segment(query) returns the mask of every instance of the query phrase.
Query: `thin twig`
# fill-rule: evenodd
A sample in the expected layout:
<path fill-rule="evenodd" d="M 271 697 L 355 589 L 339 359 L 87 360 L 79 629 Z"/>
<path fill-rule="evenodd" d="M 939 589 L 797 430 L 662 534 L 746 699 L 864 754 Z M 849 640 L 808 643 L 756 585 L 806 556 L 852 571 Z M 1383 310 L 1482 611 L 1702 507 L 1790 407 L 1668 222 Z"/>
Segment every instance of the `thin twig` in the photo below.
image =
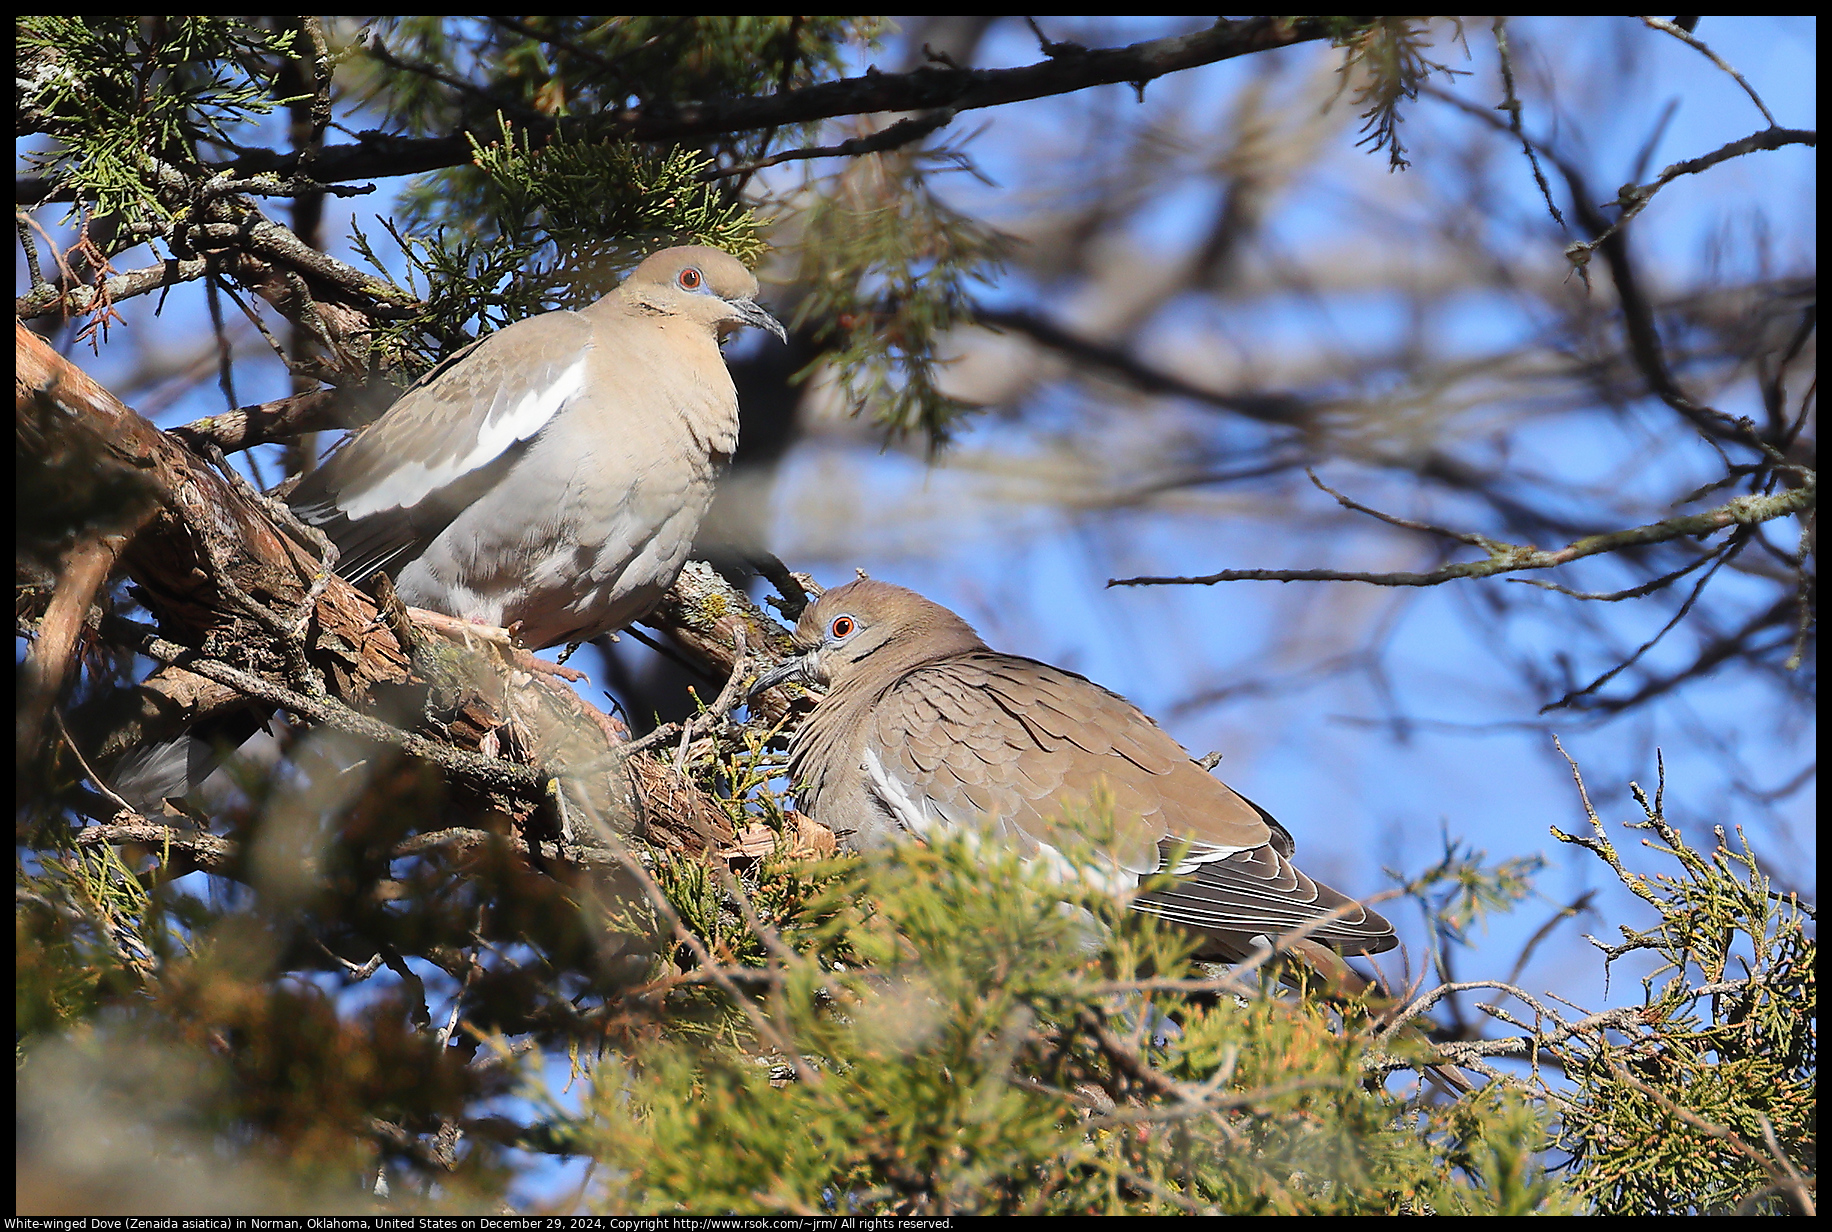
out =
<path fill-rule="evenodd" d="M 1521 122 L 1522 105 L 1517 97 L 1513 70 L 1511 49 L 1507 35 L 1507 17 L 1498 16 L 1493 19 L 1493 32 L 1497 49 L 1503 85 L 1504 101 L 1496 109 L 1508 112 L 1510 129 L 1521 140 L 1522 148 L 1529 159 L 1535 181 L 1554 221 L 1563 229 L 1568 228 L 1566 221 L 1552 197 L 1548 181 L 1540 164 L 1533 143 L 1526 138 Z"/>
<path fill-rule="evenodd" d="M 1306 466 L 1305 470 L 1313 485 L 1334 498 L 1344 507 L 1398 527 L 1421 532 L 1482 548 L 1492 554 L 1509 549 L 1513 546 L 1476 533 L 1457 531 L 1422 522 L 1402 518 L 1360 503 L 1323 483 L 1312 468 Z"/>
<path fill-rule="evenodd" d="M 1777 121 L 1754 89 L 1740 73 L 1707 45 L 1688 30 L 1669 21 L 1650 16 L 1643 16 L 1639 19 L 1650 28 L 1669 34 L 1697 50 L 1735 80 L 1745 91 L 1772 127 L 1778 127 Z"/>
<path fill-rule="evenodd" d="M 1592 694 L 1635 663 L 1679 624 L 1690 611 L 1719 568 L 1737 555 L 1750 539 L 1746 528 L 1740 528 L 1717 554 L 1710 567 L 1694 586 L 1691 592 L 1663 627 L 1625 659 L 1580 689 L 1571 690 L 1557 700 L 1540 707 L 1539 714 L 1569 706 L 1578 699 Z"/>
<path fill-rule="evenodd" d="M 92 767 L 68 730 L 60 710 L 52 707 L 51 714 L 66 745 L 75 757 L 85 774 L 98 790 L 123 812 L 139 817 L 139 810 L 114 791 L 106 779 Z"/>
<path fill-rule="evenodd" d="M 1242 580 L 1289 581 L 1355 581 L 1384 586 L 1432 586 L 1461 578 L 1478 578 L 1516 571 L 1552 568 L 1585 557 L 1705 534 L 1728 526 L 1754 524 L 1811 510 L 1816 504 L 1814 485 L 1810 481 L 1799 488 L 1766 496 L 1743 495 L 1704 513 L 1681 516 L 1632 528 L 1588 536 L 1555 551 L 1494 541 L 1487 559 L 1455 563 L 1430 572 L 1364 572 L 1327 569 L 1229 569 L 1205 576 L 1145 576 L 1109 580 L 1106 586 L 1205 585 Z"/>
<path fill-rule="evenodd" d="M 35 289 L 46 282 L 42 274 L 28 216 L 21 213 L 16 215 L 16 227 L 28 272 L 28 284 L 30 288 Z"/>
<path fill-rule="evenodd" d="M 687 722 L 683 727 L 674 762 L 675 774 L 685 776 L 687 752 L 690 743 L 700 735 L 708 732 L 734 710 L 744 696 L 741 686 L 746 673 L 746 647 L 743 626 L 734 624 L 733 629 L 734 660 L 731 674 L 711 708 Z"/>
<path fill-rule="evenodd" d="M 1697 403 L 1679 386 L 1670 369 L 1655 326 L 1653 308 L 1642 288 L 1622 238 L 1592 199 L 1584 172 L 1541 141 L 1533 144 L 1560 172 L 1570 190 L 1578 222 L 1603 253 L 1616 287 L 1631 357 L 1652 391 L 1715 444 L 1718 439 L 1734 441 L 1760 451 L 1776 466 L 1804 473 L 1757 433 L 1752 422 Z M 1734 149 L 1743 143 L 1735 143 L 1703 158 L 1716 161 L 1758 149 L 1772 149 L 1787 144 L 1814 144 L 1817 136 L 1809 131 L 1772 129 L 1743 140 L 1752 143 L 1747 150 Z M 1421 91 L 1496 130 L 1513 134 L 1508 125 L 1491 112 L 1436 86 L 1424 84 Z M 1588 261 L 1593 249 L 1579 242 L 1566 250 L 1588 285 Z M 1629 205 L 1619 196 L 1618 204 Z"/>
<path fill-rule="evenodd" d="M 664 724 L 639 739 L 620 746 L 616 752 L 626 758 L 680 736 L 680 746 L 677 752 L 675 768 L 677 775 L 684 773 L 685 750 L 692 741 L 709 731 L 735 708 L 744 695 L 737 686 L 743 680 L 745 664 L 745 640 L 742 628 L 734 625 L 733 643 L 736 651 L 733 669 L 711 708 L 683 723 Z M 636 633 L 635 629 L 627 629 L 623 632 Z"/>
<path fill-rule="evenodd" d="M 1681 568 L 1655 578 L 1644 584 L 1614 592 L 1586 592 L 1538 579 L 1520 578 L 1506 578 L 1506 582 L 1533 586 L 1581 600 L 1607 602 L 1613 602 L 1642 597 L 1664 588 L 1680 578 L 1716 559 L 1719 553 L 1713 552 L 1699 557 Z"/>
<path fill-rule="evenodd" d="M 376 953 L 366 962 L 359 965 L 337 954 L 320 938 L 314 937 L 313 942 L 324 954 L 340 965 L 353 980 L 360 982 L 371 978 L 384 963 L 384 959 L 381 953 Z"/>
<path fill-rule="evenodd" d="M 748 163 L 725 168 L 708 167 L 697 177 L 704 183 L 739 175 L 748 175 L 760 170 L 787 162 L 830 157 L 847 157 L 896 149 L 920 140 L 950 123 L 957 113 L 952 108 L 940 108 L 923 114 L 903 119 L 875 133 L 847 140 L 833 146 L 797 149 L 782 152 Z"/>
<path fill-rule="evenodd" d="M 1599 234 L 1588 240 L 1573 243 L 1565 249 L 1568 259 L 1592 252 L 1614 237 L 1650 203 L 1656 193 L 1681 176 L 1700 173 L 1725 161 L 1759 151 L 1775 150 L 1790 145 L 1816 146 L 1816 133 L 1811 130 L 1771 128 L 1729 143 L 1710 153 L 1667 166 L 1655 180 L 1647 184 L 1630 184 L 1622 188 L 1615 203 L 1621 211 L 1615 221 Z"/>

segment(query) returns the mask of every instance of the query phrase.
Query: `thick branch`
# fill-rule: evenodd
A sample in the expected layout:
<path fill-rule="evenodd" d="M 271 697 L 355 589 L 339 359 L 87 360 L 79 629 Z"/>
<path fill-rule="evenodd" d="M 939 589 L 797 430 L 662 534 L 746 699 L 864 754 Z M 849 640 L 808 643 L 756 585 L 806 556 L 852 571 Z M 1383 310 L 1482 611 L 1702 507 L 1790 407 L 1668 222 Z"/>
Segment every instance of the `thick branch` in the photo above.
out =
<path fill-rule="evenodd" d="M 210 442 L 225 453 L 235 453 L 259 445 L 308 433 L 356 426 L 362 417 L 352 416 L 347 391 L 323 388 L 202 418 L 170 430 L 188 443 Z"/>
<path fill-rule="evenodd" d="M 744 645 L 765 658 L 766 663 L 780 661 L 794 653 L 789 632 L 735 588 L 707 564 L 691 561 L 655 610 L 643 620 L 668 634 L 677 645 L 716 675 L 729 677 L 736 667 L 733 632 L 741 631 Z M 777 722 L 788 712 L 787 692 L 779 688 L 748 702 L 751 711 Z"/>
<path fill-rule="evenodd" d="M 595 138 L 653 142 L 698 142 L 715 136 L 867 113 L 950 109 L 958 112 L 1068 93 L 1106 84 L 1128 83 L 1139 87 L 1168 73 L 1331 36 L 1329 19 L 1258 17 L 1235 21 L 1225 20 L 1194 34 L 1151 40 L 1119 48 L 1083 49 L 1057 43 L 1043 62 L 1010 69 L 957 69 L 928 65 L 903 75 L 877 72 L 760 97 L 739 97 L 678 105 L 654 104 L 607 113 L 588 129 Z M 468 134 L 462 132 L 436 138 L 402 138 L 370 131 L 356 144 L 327 147 L 315 153 L 309 166 L 312 179 L 325 183 L 413 174 L 470 163 L 473 154 Z M 212 170 L 233 169 L 238 176 L 298 170 L 299 155 L 252 152 Z M 18 193 L 28 205 L 48 199 L 21 186 Z M 547 134 L 531 123 L 529 133 L 538 138 Z"/>

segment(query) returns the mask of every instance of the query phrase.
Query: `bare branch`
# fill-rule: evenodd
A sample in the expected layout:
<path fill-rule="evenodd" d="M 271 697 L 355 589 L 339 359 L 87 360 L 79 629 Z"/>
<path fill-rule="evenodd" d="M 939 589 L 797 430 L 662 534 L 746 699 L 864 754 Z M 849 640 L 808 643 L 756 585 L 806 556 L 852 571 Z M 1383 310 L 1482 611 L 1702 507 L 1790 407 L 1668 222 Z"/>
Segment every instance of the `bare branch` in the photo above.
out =
<path fill-rule="evenodd" d="M 240 844 L 205 831 L 166 825 L 129 813 L 133 820 L 120 819 L 107 824 L 82 827 L 75 832 L 74 843 L 79 848 L 128 843 L 138 843 L 152 848 L 183 853 L 198 869 L 219 875 L 229 873 L 240 861 Z"/>
<path fill-rule="evenodd" d="M 1711 60 L 1716 66 L 1729 75 L 1744 89 L 1772 128 L 1778 125 L 1772 114 L 1759 96 L 1740 73 L 1687 28 L 1656 17 L 1643 16 L 1639 19 L 1650 28 L 1669 34 L 1697 50 Z"/>
<path fill-rule="evenodd" d="M 942 108 L 918 116 L 908 117 L 870 135 L 850 139 L 833 146 L 784 151 L 753 162 L 724 168 L 709 167 L 698 176 L 703 182 L 744 175 L 787 162 L 885 152 L 911 144 L 946 126 L 957 114 L 953 109 Z"/>
<path fill-rule="evenodd" d="M 348 398 L 338 389 L 322 388 L 209 416 L 168 430 L 195 445 L 208 440 L 225 453 L 239 452 L 255 446 L 310 432 L 352 427 Z"/>
<path fill-rule="evenodd" d="M 1226 570 L 1206 576 L 1163 577 L 1149 576 L 1109 580 L 1107 586 L 1205 585 L 1238 580 L 1291 581 L 1355 581 L 1384 586 L 1431 586 L 1466 577 L 1484 577 L 1524 570 L 1552 568 L 1585 557 L 1704 534 L 1733 525 L 1750 525 L 1811 510 L 1815 507 L 1814 487 L 1810 482 L 1803 487 L 1767 496 L 1740 496 L 1715 509 L 1703 513 L 1672 518 L 1639 527 L 1586 537 L 1556 551 L 1492 541 L 1487 559 L 1449 565 L 1428 573 L 1406 572 L 1375 573 L 1321 569 L 1284 570 L 1272 569 Z"/>
<path fill-rule="evenodd" d="M 1655 323 L 1652 306 L 1641 286 L 1638 272 L 1629 255 L 1623 232 L 1615 231 L 1596 203 L 1584 172 L 1542 142 L 1521 136 L 1494 114 L 1429 83 L 1420 89 L 1488 126 L 1530 142 L 1550 160 L 1566 181 L 1576 219 L 1606 261 L 1619 299 L 1630 355 L 1651 390 L 1709 439 L 1735 441 L 1761 451 L 1773 461 L 1784 465 L 1788 461 L 1757 434 L 1752 423 L 1698 403 L 1679 386 L 1670 368 Z M 1593 248 L 1577 242 L 1565 250 L 1588 283 L 1587 264 Z M 1797 136 L 1797 130 L 1779 130 Z M 1746 140 L 1759 140 L 1760 133 Z"/>
<path fill-rule="evenodd" d="M 1521 142 L 1523 151 L 1528 157 L 1536 185 L 1554 221 L 1562 228 L 1566 227 L 1566 222 L 1551 194 L 1550 187 L 1532 142 L 1526 138 L 1521 123 L 1522 106 L 1516 94 L 1511 48 L 1508 40 L 1505 15 L 1493 18 L 1492 30 L 1496 43 L 1503 86 L 1504 101 L 1496 109 L 1508 112 L 1509 128 Z"/>
<path fill-rule="evenodd" d="M 1666 624 L 1625 659 L 1597 677 L 1584 687 L 1569 691 L 1557 700 L 1541 707 L 1539 714 L 1568 706 L 1578 699 L 1592 694 L 1640 660 L 1645 653 L 1659 643 L 1691 610 L 1718 569 L 1734 557 L 1748 542 L 1747 530 L 1740 528 L 1714 557 L 1710 567 L 1694 586 L 1689 594 Z"/>
<path fill-rule="evenodd" d="M 1565 249 L 1567 258 L 1576 261 L 1594 251 L 1616 235 L 1635 217 L 1644 210 L 1658 192 L 1668 184 L 1684 175 L 1698 174 L 1720 163 L 1761 150 L 1775 150 L 1791 145 L 1816 146 L 1816 131 L 1776 128 L 1772 127 L 1733 142 L 1702 156 L 1670 165 L 1650 184 L 1626 184 L 1619 190 L 1616 204 L 1622 209 L 1616 220 L 1603 233 L 1588 240 L 1574 243 Z"/>
<path fill-rule="evenodd" d="M 1541 588 L 1581 600 L 1611 602 L 1643 597 L 1665 587 L 1717 558 L 1717 553 L 1701 556 L 1678 569 L 1634 587 L 1612 592 L 1586 592 L 1538 579 L 1508 578 L 1508 582 Z"/>

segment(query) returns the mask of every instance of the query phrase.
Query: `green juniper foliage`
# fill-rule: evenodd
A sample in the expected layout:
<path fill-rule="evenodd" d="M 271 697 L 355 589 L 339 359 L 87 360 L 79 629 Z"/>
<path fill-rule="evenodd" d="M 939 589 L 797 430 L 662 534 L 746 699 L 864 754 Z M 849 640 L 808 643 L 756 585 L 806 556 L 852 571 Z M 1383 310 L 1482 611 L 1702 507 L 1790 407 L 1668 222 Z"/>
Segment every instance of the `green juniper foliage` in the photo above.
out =
<path fill-rule="evenodd" d="M 113 847 L 83 851 L 67 850 L 43 859 L 35 876 L 20 869 L 16 881 L 19 939 L 32 938 L 37 944 L 20 947 L 16 957 L 16 1061 L 24 1062 L 26 1041 L 86 1023 L 108 1002 L 133 994 L 156 965 L 153 943 L 163 948 L 179 935 L 156 936 L 153 929 L 164 924 L 141 883 L 132 876 Z"/>
<path fill-rule="evenodd" d="M 1410 166 L 1400 128 L 1404 118 L 1400 112 L 1400 103 L 1415 101 L 1420 87 L 1434 71 L 1449 76 L 1460 72 L 1431 59 L 1427 53 L 1432 41 L 1428 17 L 1388 16 L 1370 20 L 1337 19 L 1347 26 L 1333 41 L 1347 50 L 1340 71 L 1340 89 L 1347 90 L 1354 83 L 1353 104 L 1363 108 L 1362 144 L 1373 152 L 1388 151 L 1390 169 L 1397 172 Z M 1462 34 L 1461 19 L 1454 19 L 1459 39 Z"/>
<path fill-rule="evenodd" d="M 1599 823 L 1590 836 L 1553 835 L 1593 851 L 1659 918 L 1650 930 L 1620 927 L 1621 943 L 1598 946 L 1610 964 L 1630 955 L 1653 956 L 1659 965 L 1642 980 L 1649 1037 L 1623 1045 L 1600 1033 L 1573 1057 L 1578 1092 L 1564 1115 L 1561 1145 L 1572 1153 L 1574 1189 L 1601 1210 L 1624 1214 L 1783 1213 L 1790 1209 L 1785 1189 L 1813 1175 L 1816 1165 L 1816 945 L 1809 911 L 1794 896 L 1775 894 L 1741 833 L 1733 845 L 1721 828 L 1709 854 L 1695 849 L 1664 819 L 1664 783 L 1652 801 L 1635 786 L 1646 819 L 1630 826 L 1654 834 L 1644 845 L 1670 860 L 1678 872 L 1639 873 L 1630 869 Z"/>
<path fill-rule="evenodd" d="M 274 58 L 295 55 L 296 31 L 264 29 L 232 16 L 126 17 L 36 15 L 18 17 L 15 30 L 23 63 L 31 68 L 26 90 L 35 130 L 51 134 L 58 144 L 31 161 L 56 187 L 89 204 L 92 217 L 116 219 L 124 225 L 161 223 L 182 205 L 184 179 L 202 157 L 202 142 L 231 146 L 246 136 L 241 127 L 284 104 L 270 76 Z"/>
<path fill-rule="evenodd" d="M 1605 956 L 1651 951 L 1671 965 L 1647 978 L 1646 1030 L 1631 1047 L 1594 1032 L 1553 1050 L 1574 1085 L 1512 1080 L 1450 1104 L 1425 1098 L 1421 1085 L 1381 1081 L 1369 1012 L 1190 966 L 1185 936 L 1086 887 L 1049 881 L 1008 855 L 961 840 L 813 861 L 795 849 L 794 817 L 773 800 L 765 736 L 749 732 L 701 759 L 706 784 L 735 811 L 780 832 L 774 851 L 731 868 L 654 850 L 641 858 L 666 913 L 630 881 L 556 883 L 502 852 L 467 867 L 395 868 L 394 910 L 371 919 L 406 949 L 453 928 L 488 895 L 487 931 L 538 947 L 532 964 L 493 960 L 475 973 L 467 1032 L 499 1065 L 480 1069 L 398 1030 L 407 1008 L 386 996 L 334 1028 L 318 992 L 263 977 L 284 955 L 291 926 L 255 902 L 210 904 L 134 878 L 114 854 L 60 855 L 19 870 L 20 1059 L 54 1034 L 134 1035 L 191 1078 L 186 1136 L 231 1125 L 255 1158 L 295 1160 L 309 1189 L 362 1157 L 347 1127 L 371 1108 L 412 1125 L 461 1116 L 470 1146 L 445 1191 L 464 1205 L 506 1180 L 491 1141 L 597 1159 L 590 1199 L 605 1210 L 1026 1213 L 1529 1213 L 1780 1208 L 1787 1167 L 1812 1175 L 1815 948 L 1797 904 L 1772 899 L 1748 849 L 1696 853 L 1649 808 L 1649 822 L 1681 875 L 1632 873 L 1602 831 L 1582 840 L 1660 915 Z M 360 918 L 375 874 L 342 875 L 393 841 L 413 797 L 356 816 L 320 856 L 328 877 L 284 918 Z M 1460 855 L 1405 887 L 1417 898 L 1511 900 L 1520 871 L 1478 868 Z M 529 1032 L 572 1056 L 582 1109 L 564 1112 L 536 1070 L 519 1067 L 517 1038 Z M 461 1113 L 516 1074 L 546 1116 L 524 1131 Z M 318 1023 L 326 1039 L 281 1031 L 288 1075 L 267 1045 L 213 1059 L 210 1039 L 270 1040 L 283 1023 Z M 311 1114 L 275 1090 L 311 1083 Z"/>
<path fill-rule="evenodd" d="M 1432 930 L 1435 943 L 1434 959 L 1440 974 L 1446 968 L 1445 950 L 1452 945 L 1466 949 L 1475 947 L 1472 926 L 1485 921 L 1491 915 L 1508 912 L 1533 893 L 1535 876 L 1545 867 L 1540 856 L 1516 857 L 1491 866 L 1486 861 L 1486 855 L 1457 842 L 1445 834 L 1442 858 L 1407 885 L 1406 894 L 1417 906 Z"/>
<path fill-rule="evenodd" d="M 1447 1112 L 1390 1093 L 1363 1068 L 1367 1016 L 1271 995 L 1248 980 L 1226 995 L 1155 988 L 1151 976 L 1189 973 L 1186 937 L 1089 889 L 1052 883 L 1011 856 L 958 841 L 901 847 L 826 873 L 827 893 L 772 910 L 755 894 L 750 907 L 775 935 L 768 956 L 708 927 L 701 935 L 761 972 L 774 1047 L 754 1034 L 667 1038 L 596 1069 L 583 1118 L 569 1120 L 573 1142 L 602 1163 L 604 1209 L 631 1211 L 1065 1213 L 1389 1213 L 1403 1208 L 1514 1214 L 1570 1208 L 1535 1160 L 1548 1140 L 1544 1114 L 1516 1095 L 1497 1094 Z M 675 879 L 668 894 L 683 917 L 706 921 L 704 885 Z"/>

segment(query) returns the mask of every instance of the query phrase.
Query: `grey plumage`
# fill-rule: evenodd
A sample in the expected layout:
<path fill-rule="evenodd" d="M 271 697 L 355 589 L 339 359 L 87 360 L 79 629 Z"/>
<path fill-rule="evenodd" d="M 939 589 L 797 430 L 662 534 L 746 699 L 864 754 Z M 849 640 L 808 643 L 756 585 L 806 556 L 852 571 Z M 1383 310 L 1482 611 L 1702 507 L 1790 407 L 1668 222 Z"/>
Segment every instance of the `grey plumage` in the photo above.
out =
<path fill-rule="evenodd" d="M 580 312 L 557 311 L 519 321 L 451 355 L 300 483 L 287 500 L 302 520 L 320 528 L 339 549 L 338 573 L 358 584 L 385 569 L 409 605 L 501 627 L 516 624 L 522 643 L 537 648 L 590 639 L 640 618 L 676 579 L 713 496 L 714 483 L 738 445 L 738 399 L 719 344 L 743 325 L 757 325 L 787 340 L 782 326 L 755 302 L 757 280 L 735 257 L 714 248 L 685 245 L 658 252 L 641 263 L 620 286 Z M 254 725 L 232 719 L 208 741 L 191 735 L 130 751 L 111 774 L 117 790 L 145 812 L 200 784 L 217 762 L 215 743 L 237 743 Z"/>
<path fill-rule="evenodd" d="M 1140 877 L 1162 871 L 1185 878 L 1171 887 L 1135 896 L 1132 905 L 1200 933 L 1207 956 L 1234 961 L 1250 955 L 1257 941 L 1310 925 L 1309 938 L 1346 953 L 1380 953 L 1398 943 L 1391 926 L 1381 915 L 1305 875 L 1292 864 L 1292 837 L 1267 814 L 1197 766 L 1180 746 L 1131 703 L 1072 672 L 990 649 L 959 616 L 905 589 L 868 579 L 826 591 L 800 618 L 794 639 L 805 653 L 759 681 L 758 689 L 795 677 L 826 687 L 826 694 L 793 737 L 790 771 L 803 809 L 865 850 L 902 836 L 965 830 L 989 833 L 1067 876 L 1091 878 L 1131 895 Z M 1100 868 L 1069 867 L 1065 829 L 1110 809 L 1112 829 L 1081 836 L 1100 844 Z"/>
<path fill-rule="evenodd" d="M 386 569 L 407 603 L 501 627 L 520 621 L 520 638 L 533 647 L 586 640 L 629 623 L 653 605 L 678 574 L 738 438 L 738 399 L 719 347 L 723 337 L 745 323 L 785 336 L 781 326 L 755 303 L 757 281 L 737 259 L 717 249 L 687 245 L 650 256 L 616 289 L 580 312 L 558 311 L 520 321 L 453 355 L 399 399 L 382 418 L 312 473 L 289 498 L 297 514 L 325 531 L 342 552 L 338 571 L 355 582 Z"/>

